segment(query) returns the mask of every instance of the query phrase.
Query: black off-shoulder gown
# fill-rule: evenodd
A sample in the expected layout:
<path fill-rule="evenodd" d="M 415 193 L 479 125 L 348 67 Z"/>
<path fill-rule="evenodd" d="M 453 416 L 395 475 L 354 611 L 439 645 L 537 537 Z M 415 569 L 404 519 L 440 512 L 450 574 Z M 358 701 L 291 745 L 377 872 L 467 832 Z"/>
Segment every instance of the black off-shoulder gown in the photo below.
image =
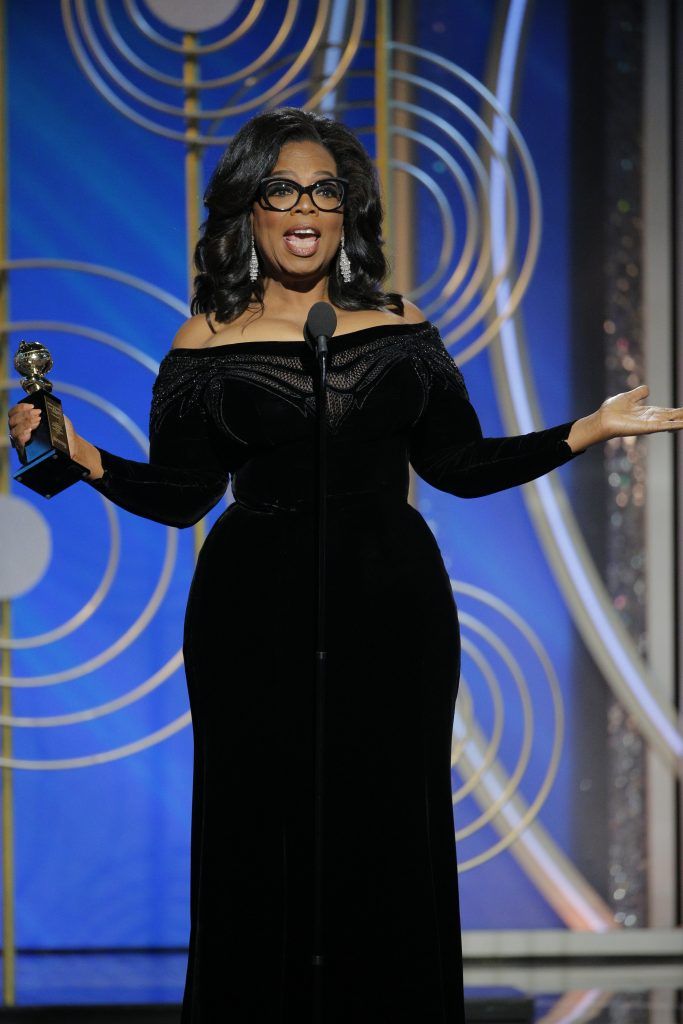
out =
<path fill-rule="evenodd" d="M 572 422 L 521 436 L 485 439 L 462 377 L 434 325 L 426 322 L 364 328 L 332 339 L 329 372 L 328 674 L 326 696 L 324 878 L 325 1023 L 334 1024 L 459 1024 L 464 1020 L 456 858 L 450 772 L 451 732 L 459 672 L 458 618 L 449 579 L 435 538 L 420 513 L 408 503 L 409 463 L 428 484 L 462 498 L 484 495 L 531 480 L 573 458 L 566 440 Z M 255 341 L 170 351 L 163 360 L 152 393 L 149 465 L 102 452 L 105 476 L 92 485 L 129 512 L 183 528 L 195 523 L 221 499 L 231 478 L 234 501 L 215 523 L 201 549 L 189 596 L 183 642 L 194 738 L 189 957 L 182 1024 L 302 1024 L 311 1020 L 313 900 L 314 602 L 316 399 L 314 355 L 303 341 Z"/>

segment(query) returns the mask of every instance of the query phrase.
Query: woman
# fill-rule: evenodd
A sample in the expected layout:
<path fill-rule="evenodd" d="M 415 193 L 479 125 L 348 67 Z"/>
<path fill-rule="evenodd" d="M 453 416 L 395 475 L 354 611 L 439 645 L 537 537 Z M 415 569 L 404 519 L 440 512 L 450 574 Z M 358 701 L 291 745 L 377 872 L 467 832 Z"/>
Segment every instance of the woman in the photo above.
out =
<path fill-rule="evenodd" d="M 96 447 L 68 427 L 72 456 L 90 470 L 90 484 L 126 510 L 166 524 L 189 527 L 218 502 L 232 477 L 234 501 L 211 529 L 198 559 L 187 608 L 184 651 L 195 742 L 190 945 L 182 1024 L 222 1021 L 297 1024 L 311 1019 L 313 894 L 314 576 L 315 357 L 302 338 L 308 311 L 317 300 L 333 303 L 339 324 L 330 345 L 328 425 L 329 433 L 328 675 L 326 694 L 324 878 L 325 1024 L 455 1024 L 464 1020 L 455 846 L 450 783 L 451 732 L 459 669 L 458 621 L 449 579 L 434 537 L 421 515 L 407 503 L 409 461 L 427 483 L 458 496 L 474 497 L 530 481 L 605 438 L 681 428 L 683 411 L 645 407 L 646 387 L 609 399 L 592 415 L 520 437 L 484 438 L 460 374 L 436 330 L 413 303 L 380 289 L 386 270 L 380 239 L 381 211 L 375 170 L 350 130 L 324 116 L 287 107 L 256 116 L 238 132 L 211 179 L 205 199 L 209 214 L 195 254 L 198 273 L 191 317 L 181 328 L 160 367 L 151 402 L 149 465 L 121 458 Z M 25 444 L 40 414 L 22 403 L 9 412 L 14 441 Z"/>

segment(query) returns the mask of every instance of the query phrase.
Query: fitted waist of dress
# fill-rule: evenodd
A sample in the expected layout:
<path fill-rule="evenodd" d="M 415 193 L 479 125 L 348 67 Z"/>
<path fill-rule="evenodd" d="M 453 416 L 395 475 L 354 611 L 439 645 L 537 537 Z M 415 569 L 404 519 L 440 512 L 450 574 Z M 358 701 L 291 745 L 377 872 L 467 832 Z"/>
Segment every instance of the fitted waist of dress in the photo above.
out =
<path fill-rule="evenodd" d="M 327 501 L 333 506 L 346 502 L 386 500 L 404 503 L 408 500 L 409 467 L 406 443 L 402 437 L 395 437 L 342 443 L 327 439 Z M 260 452 L 237 469 L 232 476 L 232 490 L 235 501 L 243 506 L 261 511 L 311 511 L 317 505 L 317 452 L 312 445 L 292 445 L 289 452 L 281 446 Z"/>

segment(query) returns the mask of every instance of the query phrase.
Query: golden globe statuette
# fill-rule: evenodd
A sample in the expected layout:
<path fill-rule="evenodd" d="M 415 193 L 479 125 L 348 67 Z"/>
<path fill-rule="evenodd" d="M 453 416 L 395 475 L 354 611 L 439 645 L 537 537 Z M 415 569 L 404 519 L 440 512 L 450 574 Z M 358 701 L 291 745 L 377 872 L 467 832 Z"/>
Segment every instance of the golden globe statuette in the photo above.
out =
<path fill-rule="evenodd" d="M 49 499 L 79 480 L 89 476 L 89 470 L 71 459 L 61 401 L 52 392 L 53 385 L 45 375 L 54 365 L 48 348 L 38 342 L 21 341 L 14 362 L 15 369 L 22 375 L 21 386 L 27 395 L 21 400 L 42 410 L 41 420 L 25 446 L 15 445 L 18 455 L 23 467 L 13 478 Z"/>

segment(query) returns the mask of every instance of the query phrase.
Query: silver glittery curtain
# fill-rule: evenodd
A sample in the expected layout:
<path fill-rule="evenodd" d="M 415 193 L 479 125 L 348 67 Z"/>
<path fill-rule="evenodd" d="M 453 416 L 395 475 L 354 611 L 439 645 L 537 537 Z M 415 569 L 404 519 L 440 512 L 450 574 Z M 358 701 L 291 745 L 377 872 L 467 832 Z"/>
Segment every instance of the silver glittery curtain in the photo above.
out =
<path fill-rule="evenodd" d="M 606 241 L 604 342 L 606 393 L 613 394 L 637 387 L 644 379 L 642 332 L 642 228 L 641 195 L 642 178 L 641 119 L 643 46 L 642 3 L 631 0 L 610 0 L 607 25 L 605 139 L 607 234 Z M 645 748 L 634 719 L 614 700 L 607 706 L 609 867 L 608 890 L 616 921 L 626 927 L 647 925 L 645 801 Z M 606 582 L 616 608 L 644 657 L 646 653 L 645 612 L 645 516 L 647 443 L 645 439 L 623 438 L 610 440 L 605 447 L 605 465 L 609 486 L 607 515 Z"/>

